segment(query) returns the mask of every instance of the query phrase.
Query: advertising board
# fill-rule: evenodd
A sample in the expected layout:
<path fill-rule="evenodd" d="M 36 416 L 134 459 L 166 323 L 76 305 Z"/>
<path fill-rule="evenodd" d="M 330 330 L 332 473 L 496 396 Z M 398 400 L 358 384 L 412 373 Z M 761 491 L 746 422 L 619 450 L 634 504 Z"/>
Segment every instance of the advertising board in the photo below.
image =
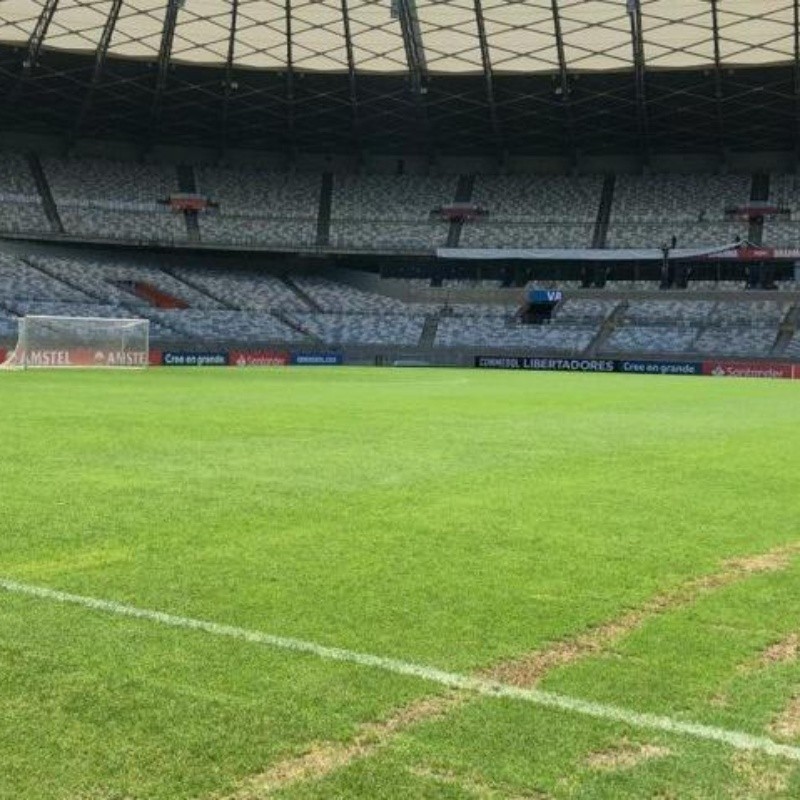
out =
<path fill-rule="evenodd" d="M 149 353 L 143 350 L 134 350 L 122 351 L 82 347 L 74 348 L 30 348 L 25 355 L 25 364 L 30 367 L 93 367 L 98 366 L 121 367 L 143 367 L 149 363 Z"/>
<path fill-rule="evenodd" d="M 774 378 L 791 379 L 795 373 L 792 364 L 761 362 L 740 362 L 715 360 L 703 362 L 703 375 L 718 377 Z"/>
<path fill-rule="evenodd" d="M 296 353 L 292 355 L 291 363 L 295 365 L 308 366 L 324 366 L 341 365 L 344 361 L 341 353 L 326 352 L 328 353 Z"/>
<path fill-rule="evenodd" d="M 614 360 L 598 359 L 582 359 L 496 356 L 476 356 L 475 361 L 475 367 L 486 369 L 512 369 L 542 371 L 590 372 L 615 372 L 615 364 Z"/>
<path fill-rule="evenodd" d="M 230 366 L 244 367 L 261 366 L 286 366 L 289 362 L 289 355 L 285 352 L 269 350 L 235 350 L 230 352 L 229 357 L 229 362 Z"/>
<path fill-rule="evenodd" d="M 703 362 L 647 361 L 641 360 L 617 360 L 616 365 L 616 371 L 628 374 L 686 375 L 703 375 Z"/>
<path fill-rule="evenodd" d="M 173 351 L 165 351 L 162 355 L 162 364 L 165 366 L 226 366 L 228 363 L 228 353 L 220 351 L 214 352 L 195 352 Z"/>

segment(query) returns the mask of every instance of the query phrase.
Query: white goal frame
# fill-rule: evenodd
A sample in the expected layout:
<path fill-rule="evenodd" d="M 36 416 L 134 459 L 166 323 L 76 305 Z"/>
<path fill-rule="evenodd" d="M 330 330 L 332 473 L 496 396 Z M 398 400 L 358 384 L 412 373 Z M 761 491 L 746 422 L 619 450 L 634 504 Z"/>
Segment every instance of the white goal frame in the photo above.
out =
<path fill-rule="evenodd" d="M 18 339 L 15 347 L 9 351 L 4 362 L 0 363 L 0 370 L 26 370 L 30 368 L 104 368 L 145 369 L 149 364 L 150 320 L 142 318 L 85 317 L 48 315 L 28 315 L 18 319 Z M 76 341 L 42 345 L 32 340 L 31 331 L 36 325 L 49 323 L 57 325 L 64 324 L 67 338 L 69 323 L 77 323 L 83 327 L 83 333 L 77 334 Z M 110 338 L 116 336 L 119 340 L 98 343 L 91 341 L 91 328 L 94 323 L 99 333 L 107 329 Z M 127 334 L 132 330 L 139 339 L 131 348 Z"/>

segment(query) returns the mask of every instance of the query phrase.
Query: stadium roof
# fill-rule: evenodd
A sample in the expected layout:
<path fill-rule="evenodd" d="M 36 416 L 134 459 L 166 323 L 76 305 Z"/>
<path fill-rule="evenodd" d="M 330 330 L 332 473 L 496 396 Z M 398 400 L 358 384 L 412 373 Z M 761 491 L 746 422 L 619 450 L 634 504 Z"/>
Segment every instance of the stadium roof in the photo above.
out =
<path fill-rule="evenodd" d="M 348 38 L 355 70 L 377 73 L 399 73 L 408 68 L 399 0 L 185 0 L 177 4 L 170 55 L 173 62 L 225 66 L 232 41 L 232 60 L 237 66 L 260 69 L 285 69 L 290 57 L 296 70 L 348 71 Z M 559 69 L 559 31 L 568 70 L 592 71 L 631 69 L 634 63 L 629 12 L 638 4 L 624 0 L 411 0 L 408 4 L 418 26 L 421 55 L 430 73 L 482 72 L 481 24 L 494 72 L 547 72 Z M 795 49 L 794 2 L 777 0 L 641 0 L 640 9 L 646 64 L 650 69 L 714 66 L 716 31 L 720 57 L 724 65 L 761 65 L 793 61 Z M 121 58 L 158 59 L 165 27 L 170 21 L 166 0 L 66 0 L 4 0 L 0 5 L 0 41 L 26 46 L 42 24 L 41 48 L 90 53 L 102 45 L 106 27 L 112 25 L 107 54 Z M 291 57 L 287 43 L 287 32 L 291 35 Z"/>
<path fill-rule="evenodd" d="M 0 0 L 0 89 L 6 92 L 3 128 L 68 130 L 77 135 L 144 135 L 197 143 L 219 142 L 262 147 L 277 140 L 306 147 L 313 140 L 334 149 L 345 144 L 402 150 L 448 147 L 472 151 L 490 147 L 543 153 L 593 147 L 591 127 L 609 131 L 609 114 L 620 124 L 619 149 L 650 146 L 654 116 L 662 135 L 675 127 L 668 114 L 688 114 L 689 129 L 699 134 L 700 148 L 751 142 L 753 148 L 796 146 L 800 79 L 799 0 L 168 0 Z M 763 136 L 763 120 L 748 134 L 741 114 L 772 114 L 782 104 L 783 137 Z M 313 105 L 318 125 L 302 130 Z M 697 128 L 696 110 L 706 104 L 706 121 Z M 627 116 L 635 118 L 635 142 L 629 137 Z"/>

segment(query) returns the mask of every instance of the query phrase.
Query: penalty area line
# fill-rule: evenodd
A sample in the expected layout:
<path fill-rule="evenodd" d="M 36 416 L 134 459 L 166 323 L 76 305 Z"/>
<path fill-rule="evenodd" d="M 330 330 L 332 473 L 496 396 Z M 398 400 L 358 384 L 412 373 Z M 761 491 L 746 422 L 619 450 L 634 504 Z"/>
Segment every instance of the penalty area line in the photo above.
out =
<path fill-rule="evenodd" d="M 0 591 L 71 605 L 118 616 L 154 622 L 170 627 L 197 631 L 282 650 L 309 654 L 325 660 L 349 663 L 410 677 L 447 687 L 472 692 L 483 696 L 505 698 L 580 715 L 623 724 L 645 730 L 651 730 L 716 742 L 744 751 L 757 751 L 800 763 L 800 747 L 778 743 L 771 739 L 742 732 L 648 713 L 642 713 L 619 706 L 594 702 L 537 689 L 528 689 L 401 660 L 328 646 L 309 641 L 279 636 L 235 626 L 145 609 L 113 601 L 78 595 L 8 579 L 0 578 Z"/>

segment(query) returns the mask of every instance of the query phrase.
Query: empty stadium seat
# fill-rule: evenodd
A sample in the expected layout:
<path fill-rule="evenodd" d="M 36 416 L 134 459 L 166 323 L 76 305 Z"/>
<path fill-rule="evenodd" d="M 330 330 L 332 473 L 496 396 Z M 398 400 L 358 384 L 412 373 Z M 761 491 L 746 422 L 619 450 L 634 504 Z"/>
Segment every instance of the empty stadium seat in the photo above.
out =
<path fill-rule="evenodd" d="M 519 175 L 491 176 L 477 175 L 475 180 L 473 202 L 487 211 L 487 216 L 464 224 L 461 239 L 461 247 L 520 247 L 581 248 L 591 247 L 594 227 L 598 211 L 603 180 L 600 176 L 580 177 Z"/>
<path fill-rule="evenodd" d="M 333 187 L 330 232 L 331 243 L 336 247 L 349 248 L 431 249 L 446 243 L 449 226 L 445 221 L 429 219 L 432 210 L 453 202 L 456 185 L 456 176 L 376 175 L 335 175 Z"/>
<path fill-rule="evenodd" d="M 743 240 L 748 234 L 748 222 L 727 220 L 725 213 L 727 207 L 748 205 L 751 177 L 746 175 L 618 175 L 616 181 L 606 245 L 611 248 L 659 247 L 664 243 L 670 244 L 673 234 L 677 239 L 677 247 L 713 246 L 733 243 L 737 236 Z"/>

